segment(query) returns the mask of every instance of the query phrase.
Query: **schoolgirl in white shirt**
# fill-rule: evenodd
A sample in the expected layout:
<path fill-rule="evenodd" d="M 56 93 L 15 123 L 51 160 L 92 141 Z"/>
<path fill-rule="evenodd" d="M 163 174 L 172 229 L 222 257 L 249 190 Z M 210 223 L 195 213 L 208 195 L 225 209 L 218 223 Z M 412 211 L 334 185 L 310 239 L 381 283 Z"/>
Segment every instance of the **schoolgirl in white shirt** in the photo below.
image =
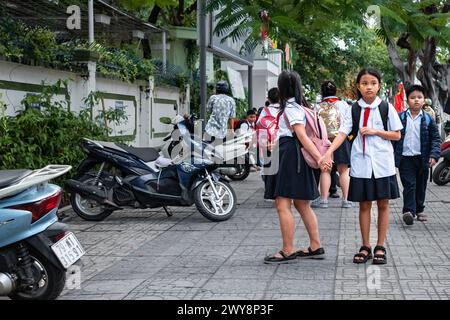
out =
<path fill-rule="evenodd" d="M 304 258 L 323 259 L 325 252 L 321 246 L 317 218 L 309 203 L 313 199 L 317 198 L 319 194 L 313 172 L 304 159 L 299 147 L 304 146 L 317 161 L 322 157 L 319 151 L 307 135 L 305 130 L 306 122 L 306 116 L 302 104 L 304 104 L 300 76 L 295 72 L 289 72 L 283 71 L 278 78 L 278 86 L 280 97 L 280 108 L 278 140 L 271 155 L 278 154 L 278 159 L 272 158 L 272 162 L 277 162 L 278 171 L 265 177 L 265 199 L 274 199 L 279 218 L 283 244 L 283 249 L 273 255 L 265 257 L 264 263 L 292 263 L 296 258 Z M 295 251 L 294 246 L 295 222 L 291 209 L 292 202 L 302 218 L 310 238 L 310 244 L 308 249 Z"/>
<path fill-rule="evenodd" d="M 395 108 L 389 103 L 387 117 L 387 132 L 384 128 L 383 119 L 380 112 L 382 100 L 377 96 L 381 86 L 381 77 L 377 70 L 366 68 L 359 73 L 357 79 L 357 89 L 360 100 L 353 106 L 361 108 L 358 130 L 351 149 L 351 158 L 350 183 L 348 200 L 360 203 L 359 218 L 363 244 L 359 252 L 354 256 L 353 263 L 365 263 L 373 257 L 373 264 L 386 264 L 386 250 L 384 246 L 389 222 L 389 199 L 395 199 L 399 197 L 399 193 L 396 174 L 393 148 L 391 140 L 400 140 L 400 131 L 403 127 Z M 331 155 L 347 138 L 353 130 L 352 112 L 348 112 L 340 128 L 338 136 L 334 140 L 329 149 L 320 162 L 321 165 L 329 167 L 332 163 Z M 372 201 L 377 201 L 378 211 L 378 238 L 377 245 L 372 252 L 370 241 L 370 229 Z"/>

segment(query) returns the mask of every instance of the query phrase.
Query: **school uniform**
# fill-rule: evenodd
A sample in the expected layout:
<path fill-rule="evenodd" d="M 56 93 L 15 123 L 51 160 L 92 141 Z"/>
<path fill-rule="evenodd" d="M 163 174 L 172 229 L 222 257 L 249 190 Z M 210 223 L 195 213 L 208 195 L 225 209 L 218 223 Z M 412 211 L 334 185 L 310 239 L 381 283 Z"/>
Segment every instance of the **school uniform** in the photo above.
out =
<path fill-rule="evenodd" d="M 319 194 L 314 176 L 313 171 L 306 163 L 300 150 L 300 141 L 295 137 L 286 123 L 286 119 L 291 126 L 298 124 L 306 125 L 306 116 L 302 107 L 296 103 L 294 98 L 290 98 L 287 102 L 284 114 L 280 116 L 279 120 L 278 143 L 272 153 L 272 163 L 278 159 L 277 164 L 278 166 L 273 174 L 265 175 L 265 190 L 264 199 L 274 199 L 281 197 L 298 200 L 312 200 L 317 198 Z"/>
<path fill-rule="evenodd" d="M 429 172 L 429 159 L 434 158 L 437 162 L 440 157 L 440 145 L 441 141 L 438 129 L 434 121 L 431 117 L 427 120 L 428 115 L 423 110 L 413 119 L 410 110 L 400 113 L 400 118 L 404 127 L 401 132 L 401 140 L 396 143 L 395 152 L 396 165 L 399 169 L 400 176 L 403 187 L 403 213 L 411 212 L 414 217 L 419 213 L 423 213 L 425 206 L 425 198 Z"/>
<path fill-rule="evenodd" d="M 351 150 L 351 157 L 350 182 L 348 200 L 355 202 L 372 201 L 386 199 L 395 199 L 399 197 L 399 191 L 396 176 L 393 145 L 390 140 L 386 140 L 376 135 L 372 135 L 363 137 L 358 131 L 358 135 L 354 138 Z M 366 127 L 379 130 L 384 130 L 382 118 L 378 107 L 382 101 L 378 96 L 373 103 L 369 105 L 362 98 L 357 102 L 361 108 L 361 115 L 359 123 L 359 128 L 363 127 L 364 117 L 368 114 Z M 403 127 L 401 121 L 394 107 L 389 103 L 387 127 L 388 131 L 400 131 Z M 351 133 L 353 125 L 352 116 L 352 112 L 347 112 L 339 131 L 347 135 Z"/>
<path fill-rule="evenodd" d="M 333 154 L 333 160 L 335 165 L 344 164 L 350 166 L 350 158 L 351 146 L 350 142 L 346 139 L 341 145 Z M 337 109 L 339 113 L 340 119 L 340 123 L 343 123 L 347 113 L 351 112 L 351 108 L 346 102 L 341 100 L 335 96 L 329 96 L 324 98 L 322 100 L 334 105 Z"/>

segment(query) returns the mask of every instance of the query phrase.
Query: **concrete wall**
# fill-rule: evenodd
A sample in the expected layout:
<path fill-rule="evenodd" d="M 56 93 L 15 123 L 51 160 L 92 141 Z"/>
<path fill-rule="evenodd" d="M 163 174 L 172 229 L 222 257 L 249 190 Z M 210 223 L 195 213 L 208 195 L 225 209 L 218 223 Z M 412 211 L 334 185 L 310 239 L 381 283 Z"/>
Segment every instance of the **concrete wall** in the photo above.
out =
<path fill-rule="evenodd" d="M 189 92 L 180 94 L 179 88 L 171 87 L 153 87 L 152 81 L 147 82 L 141 81 L 132 84 L 116 80 L 96 77 L 96 90 L 101 92 L 101 102 L 93 111 L 94 118 L 102 109 L 119 108 L 124 110 L 128 118 L 126 122 L 119 125 L 112 123 L 107 124 L 112 130 L 111 135 L 124 137 L 134 146 L 155 146 L 162 143 L 162 137 L 171 130 L 171 126 L 163 125 L 158 121 L 160 117 L 172 117 L 178 113 L 189 113 Z M 5 115 L 14 116 L 17 112 L 22 110 L 21 101 L 27 94 L 36 94 L 42 90 L 42 80 L 47 85 L 56 83 L 59 79 L 70 79 L 68 87 L 71 104 L 70 111 L 78 112 L 84 108 L 83 99 L 88 94 L 87 85 L 87 80 L 74 73 L 67 72 L 0 61 L 0 91 L 3 100 L 7 105 Z M 55 96 L 54 100 L 65 100 L 64 91 L 59 95 Z"/>

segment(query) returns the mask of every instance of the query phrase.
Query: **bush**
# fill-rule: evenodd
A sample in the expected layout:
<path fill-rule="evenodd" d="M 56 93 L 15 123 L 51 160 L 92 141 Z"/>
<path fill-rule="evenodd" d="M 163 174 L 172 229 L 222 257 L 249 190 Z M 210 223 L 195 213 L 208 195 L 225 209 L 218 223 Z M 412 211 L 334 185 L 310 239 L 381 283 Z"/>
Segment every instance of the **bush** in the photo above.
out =
<path fill-rule="evenodd" d="M 54 96 L 59 90 L 68 84 L 64 81 L 58 81 L 55 85 L 45 87 L 44 91 L 37 95 L 27 97 L 21 102 L 25 109 L 13 117 L 6 117 L 0 118 L 0 169 L 14 169 L 19 168 L 38 169 L 50 164 L 59 164 L 72 165 L 75 169 L 85 156 L 80 146 L 83 137 L 99 140 L 111 140 L 108 136 L 109 131 L 105 126 L 101 125 L 104 115 L 96 121 L 91 120 L 90 107 L 76 114 L 68 110 L 70 104 L 68 100 L 55 101 Z M 87 105 L 97 102 L 96 93 L 92 93 L 85 101 Z M 117 116 L 113 114 L 113 119 L 107 119 L 108 121 L 117 120 Z M 71 175 L 75 173 L 72 169 Z M 39 105 L 39 110 L 35 108 Z"/>

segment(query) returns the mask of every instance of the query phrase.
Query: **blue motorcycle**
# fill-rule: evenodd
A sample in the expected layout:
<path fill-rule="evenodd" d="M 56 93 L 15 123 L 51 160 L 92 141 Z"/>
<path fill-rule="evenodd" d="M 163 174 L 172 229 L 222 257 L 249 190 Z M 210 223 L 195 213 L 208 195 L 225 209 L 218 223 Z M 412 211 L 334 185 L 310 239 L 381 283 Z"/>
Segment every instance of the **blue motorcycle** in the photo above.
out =
<path fill-rule="evenodd" d="M 66 280 L 66 270 L 82 257 L 85 252 L 75 236 L 69 232 L 66 225 L 58 222 L 57 211 L 61 200 L 62 188 L 47 182 L 70 171 L 70 166 L 51 165 L 38 170 L 0 170 L 0 296 L 8 296 L 12 299 L 23 300 L 45 300 L 56 299 L 64 288 Z"/>
<path fill-rule="evenodd" d="M 236 210 L 237 200 L 234 190 L 222 176 L 215 171 L 219 166 L 213 159 L 221 157 L 215 149 L 201 141 L 191 141 L 187 143 L 194 151 L 188 156 L 184 155 L 190 159 L 170 159 L 160 156 L 157 150 L 152 148 L 137 148 L 115 143 L 83 139 L 82 148 L 88 155 L 79 166 L 77 179 L 66 180 L 65 187 L 71 194 L 71 204 L 75 212 L 82 218 L 89 221 L 99 221 L 105 219 L 113 212 L 124 208 L 141 209 L 162 207 L 170 217 L 167 206 L 190 206 L 195 204 L 198 210 L 203 216 L 212 221 L 223 221 L 229 219 Z"/>

